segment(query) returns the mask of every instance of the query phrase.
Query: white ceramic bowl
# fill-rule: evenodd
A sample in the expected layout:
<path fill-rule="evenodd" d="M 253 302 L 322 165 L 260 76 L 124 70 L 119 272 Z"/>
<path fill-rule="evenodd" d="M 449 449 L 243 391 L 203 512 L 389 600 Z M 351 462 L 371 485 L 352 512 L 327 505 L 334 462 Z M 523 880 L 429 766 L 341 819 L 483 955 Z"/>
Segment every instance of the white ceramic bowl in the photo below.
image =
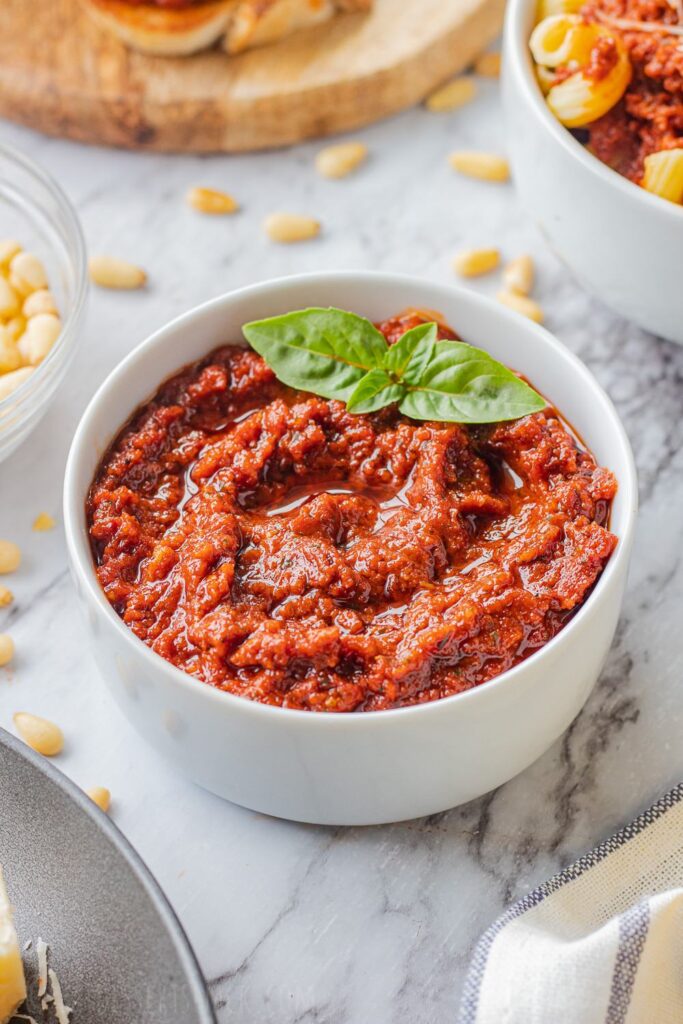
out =
<path fill-rule="evenodd" d="M 681 296 L 681 267 L 683 260 L 683 207 L 652 195 L 606 166 L 581 145 L 549 110 L 535 78 L 528 40 L 536 19 L 537 0 L 508 0 L 504 35 L 503 96 L 507 129 L 507 141 L 515 183 L 527 212 L 534 218 L 549 242 L 583 286 L 619 314 L 664 337 L 683 344 L 683 300 Z"/>
<path fill-rule="evenodd" d="M 394 275 L 349 272 L 293 277 L 246 288 L 214 300 L 173 321 L 134 350 L 109 377 L 92 400 L 76 432 L 67 465 L 64 496 L 66 534 L 76 589 L 85 609 L 99 667 L 119 705 L 138 730 L 182 772 L 205 787 L 237 803 L 270 814 L 303 821 L 330 824 L 367 824 L 399 820 L 437 812 L 471 799 L 505 782 L 537 759 L 575 718 L 593 687 L 614 635 L 626 579 L 637 504 L 635 471 L 628 441 L 611 403 L 581 362 L 542 328 L 469 291 Z M 601 463 L 615 471 L 619 485 L 610 523 L 620 543 L 590 597 L 566 628 L 541 651 L 496 679 L 466 693 L 424 705 L 372 713 L 338 714 L 313 713 L 266 706 L 217 690 L 171 666 L 134 636 L 106 601 L 95 574 L 86 529 L 84 509 L 87 493 L 101 456 L 120 427 L 165 378 L 219 344 L 240 339 L 242 323 L 309 305 L 333 305 L 379 319 L 411 306 L 439 310 L 461 335 L 524 373 L 565 414 Z"/>

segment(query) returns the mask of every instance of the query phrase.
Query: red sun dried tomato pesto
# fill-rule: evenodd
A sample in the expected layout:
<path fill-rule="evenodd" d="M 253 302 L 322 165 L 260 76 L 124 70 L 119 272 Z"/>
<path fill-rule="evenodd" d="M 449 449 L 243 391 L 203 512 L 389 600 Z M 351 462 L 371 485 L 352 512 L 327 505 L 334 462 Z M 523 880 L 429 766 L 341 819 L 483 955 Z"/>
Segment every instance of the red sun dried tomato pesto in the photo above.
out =
<path fill-rule="evenodd" d="M 87 520 L 98 577 L 109 601 L 132 631 L 163 658 L 210 685 L 256 701 L 297 709 L 344 712 L 395 708 L 445 697 L 475 687 L 523 660 L 557 634 L 589 594 L 617 543 L 606 524 L 617 483 L 577 442 L 552 408 L 513 422 L 483 427 L 409 420 L 390 407 L 372 415 L 350 415 L 343 404 L 297 392 L 279 383 L 262 359 L 249 348 L 223 346 L 166 382 L 122 431 L 100 465 L 87 501 Z M 426 318 L 413 312 L 378 325 L 390 342 Z"/>

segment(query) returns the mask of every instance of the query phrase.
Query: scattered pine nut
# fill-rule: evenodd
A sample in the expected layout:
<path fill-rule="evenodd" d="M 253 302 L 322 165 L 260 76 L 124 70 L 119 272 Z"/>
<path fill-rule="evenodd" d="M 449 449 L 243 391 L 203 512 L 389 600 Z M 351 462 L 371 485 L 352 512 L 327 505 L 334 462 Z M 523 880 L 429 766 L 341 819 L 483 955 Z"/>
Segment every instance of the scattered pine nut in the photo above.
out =
<path fill-rule="evenodd" d="M 494 182 L 506 182 L 509 178 L 509 163 L 502 157 L 490 153 L 474 151 L 458 151 L 451 154 L 450 159 L 451 166 L 458 172 L 471 177 Z"/>
<path fill-rule="evenodd" d="M 13 717 L 14 725 L 22 739 L 34 750 L 42 755 L 50 757 L 55 756 L 63 750 L 64 744 L 64 739 L 62 731 L 56 724 L 50 721 L 26 712 L 16 712 Z"/>
<path fill-rule="evenodd" d="M 137 266 L 113 257 L 103 256 L 93 256 L 89 261 L 89 272 L 91 281 L 98 286 L 111 289 L 121 289 L 125 290 L 142 288 L 146 284 L 147 278 L 146 272 Z"/>
<path fill-rule="evenodd" d="M 0 402 L 8 397 L 24 383 L 34 372 L 34 367 L 30 366 L 20 368 L 11 372 L 0 375 Z"/>
<path fill-rule="evenodd" d="M 13 542 L 5 540 L 0 540 L 0 574 L 7 574 L 15 572 L 19 567 L 21 563 L 21 552 L 18 546 Z"/>
<path fill-rule="evenodd" d="M 490 248 L 486 249 L 474 249 L 464 250 L 456 255 L 453 263 L 455 271 L 463 277 L 473 277 L 487 273 L 497 268 L 500 262 L 500 253 L 498 249 Z"/>
<path fill-rule="evenodd" d="M 480 55 L 476 60 L 474 64 L 474 69 L 475 73 L 482 76 L 495 78 L 499 77 L 501 68 L 501 56 L 500 52 L 488 52 Z"/>
<path fill-rule="evenodd" d="M 22 247 L 16 240 L 10 239 L 0 240 L 0 269 L 7 269 L 12 259 L 21 251 Z"/>
<path fill-rule="evenodd" d="M 0 634 L 0 666 L 5 666 L 13 659 L 15 650 L 12 638 L 7 634 Z"/>
<path fill-rule="evenodd" d="M 54 518 L 46 512 L 40 512 L 33 522 L 32 529 L 37 532 L 45 532 L 53 529 L 56 524 Z"/>
<path fill-rule="evenodd" d="M 10 274 L 10 279 L 19 282 L 21 292 L 26 295 L 30 292 L 48 287 L 48 282 L 45 270 L 39 259 L 32 253 L 21 251 L 14 256 L 9 264 Z"/>
<path fill-rule="evenodd" d="M 345 177 L 356 169 L 367 159 L 368 151 L 367 146 L 357 141 L 344 142 L 326 147 L 317 154 L 315 161 L 316 170 L 324 177 L 334 179 Z"/>
<path fill-rule="evenodd" d="M 502 274 L 505 290 L 525 296 L 529 295 L 532 289 L 534 280 L 534 264 L 531 256 L 525 254 L 515 258 L 506 265 Z"/>
<path fill-rule="evenodd" d="M 432 112 L 438 113 L 451 111 L 461 107 L 471 101 L 476 94 L 476 84 L 471 76 L 461 76 L 452 80 L 429 95 L 425 101 L 426 108 Z"/>
<path fill-rule="evenodd" d="M 190 206 L 198 212 L 215 215 L 221 215 L 234 213 L 239 209 L 238 204 L 232 196 L 222 191 L 204 187 L 192 187 L 187 194 L 187 200 Z"/>
<path fill-rule="evenodd" d="M 307 216 L 288 213 L 273 213 L 266 218 L 264 225 L 266 233 L 272 241 L 287 244 L 312 239 L 319 234 L 321 225 L 319 221 Z"/>
<path fill-rule="evenodd" d="M 85 790 L 87 796 L 105 813 L 107 813 L 110 807 L 111 801 L 111 796 L 110 792 L 107 788 L 96 786 Z"/>
<path fill-rule="evenodd" d="M 544 316 L 543 311 L 538 303 L 526 296 L 504 290 L 497 293 L 497 298 L 502 304 L 539 324 L 543 322 Z"/>
<path fill-rule="evenodd" d="M 46 289 L 40 289 L 30 294 L 24 302 L 22 312 L 24 317 L 29 318 L 43 314 L 53 314 L 57 316 L 58 312 L 54 298 L 51 292 Z"/>
<path fill-rule="evenodd" d="M 0 585 L 0 608 L 9 606 L 13 602 L 14 598 L 11 590 L 3 585 Z"/>

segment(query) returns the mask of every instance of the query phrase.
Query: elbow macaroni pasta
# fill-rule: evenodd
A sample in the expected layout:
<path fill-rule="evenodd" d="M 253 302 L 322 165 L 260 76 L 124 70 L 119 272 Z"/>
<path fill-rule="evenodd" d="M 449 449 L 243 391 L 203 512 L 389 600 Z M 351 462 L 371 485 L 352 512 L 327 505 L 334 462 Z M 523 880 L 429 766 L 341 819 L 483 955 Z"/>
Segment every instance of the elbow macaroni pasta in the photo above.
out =
<path fill-rule="evenodd" d="M 653 153 L 644 159 L 645 170 L 642 185 L 648 191 L 678 204 L 683 203 L 683 148 L 674 148 Z"/>
<path fill-rule="evenodd" d="M 544 18 L 533 31 L 529 45 L 538 69 L 541 83 L 549 107 L 561 123 L 571 128 L 584 126 L 601 117 L 621 99 L 631 79 L 631 65 L 625 46 L 618 35 L 613 35 L 601 25 L 584 23 L 576 14 L 555 14 Z M 597 79 L 587 76 L 584 70 L 590 60 L 592 50 L 600 38 L 611 38 L 617 47 L 617 60 L 614 66 L 604 77 Z M 567 78 L 557 84 L 551 84 L 547 70 L 559 67 L 577 68 Z"/>

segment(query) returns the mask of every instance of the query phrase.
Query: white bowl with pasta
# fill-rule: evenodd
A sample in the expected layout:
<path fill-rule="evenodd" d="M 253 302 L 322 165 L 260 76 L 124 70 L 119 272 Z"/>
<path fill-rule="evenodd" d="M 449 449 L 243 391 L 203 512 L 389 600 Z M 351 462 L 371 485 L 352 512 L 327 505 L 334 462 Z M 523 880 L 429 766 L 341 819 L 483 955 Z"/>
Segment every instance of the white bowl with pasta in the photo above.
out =
<path fill-rule="evenodd" d="M 550 244 L 582 284 L 616 312 L 655 334 L 683 344 L 683 308 L 681 302 L 681 261 L 683 254 L 683 206 L 651 193 L 611 169 L 585 148 L 550 109 L 537 80 L 529 43 L 537 18 L 537 0 L 508 0 L 504 39 L 503 94 L 512 171 L 522 201 Z M 571 103 L 606 103 L 605 94 L 590 95 L 590 91 L 573 89 L 558 94 L 564 120 L 572 120 Z M 606 88 L 620 88 L 613 78 Z M 614 76 L 624 71 L 618 62 Z"/>

